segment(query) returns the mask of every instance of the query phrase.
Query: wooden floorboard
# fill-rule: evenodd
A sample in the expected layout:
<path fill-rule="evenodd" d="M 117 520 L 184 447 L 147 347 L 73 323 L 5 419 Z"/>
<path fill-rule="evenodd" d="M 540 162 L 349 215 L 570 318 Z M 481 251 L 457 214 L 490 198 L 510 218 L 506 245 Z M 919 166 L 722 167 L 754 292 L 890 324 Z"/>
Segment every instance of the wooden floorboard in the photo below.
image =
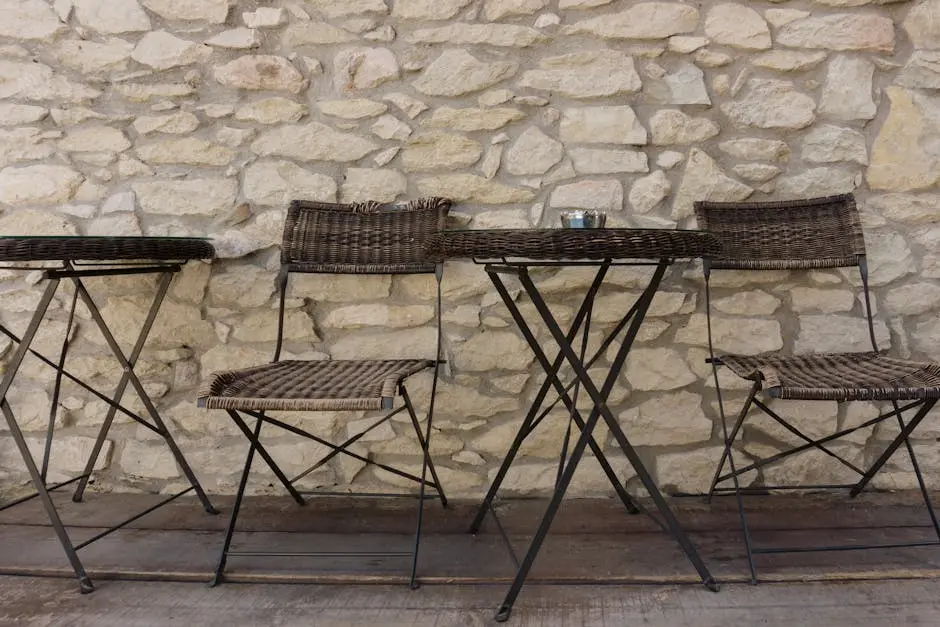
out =
<path fill-rule="evenodd" d="M 619 503 L 608 498 L 566 501 L 531 573 L 532 582 L 570 583 L 696 583 L 700 579 L 676 543 L 643 515 L 627 515 Z M 258 497 L 245 501 L 234 550 L 269 552 L 304 551 L 409 551 L 413 540 L 414 504 L 401 501 L 357 502 L 346 499 L 320 499 L 301 508 L 285 497 Z M 181 499 L 82 550 L 80 555 L 93 580 L 209 581 L 220 550 L 230 500 L 216 499 L 223 515 L 207 515 L 194 499 Z M 750 499 L 754 539 L 762 546 L 790 544 L 818 545 L 866 542 L 889 543 L 936 539 L 916 494 L 873 494 L 854 500 L 832 497 L 761 497 Z M 512 561 L 492 521 L 476 537 L 465 533 L 475 504 L 457 502 L 445 511 L 437 502 L 429 502 L 418 571 L 424 583 L 506 583 L 514 573 Z M 855 580 L 940 577 L 940 546 L 886 550 L 769 555 L 757 556 L 760 580 L 772 582 Z M 234 582 L 402 583 L 408 573 L 407 559 L 346 557 L 284 558 L 232 556 L 227 577 Z M 736 510 L 731 499 L 720 499 L 709 505 L 699 498 L 673 498 L 676 513 L 713 575 L 723 583 L 747 582 L 749 573 Z M 72 572 L 40 506 L 33 501 L 0 513 L 0 574 L 25 574 L 70 577 Z M 156 501 L 149 495 L 90 495 L 87 503 L 72 503 L 64 493 L 55 496 L 74 541 L 79 542 Z M 544 500 L 502 501 L 497 509 L 518 556 L 522 554 L 545 506 Z"/>
<path fill-rule="evenodd" d="M 66 581 L 17 577 L 0 577 L 0 624 L 4 627 L 159 627 L 178 624 L 205 627 L 233 627 L 271 625 L 282 627 L 343 627 L 368 624 L 386 627 L 469 627 L 495 624 L 492 617 L 504 590 L 493 585 L 425 586 L 415 592 L 401 586 L 335 586 L 264 584 L 232 584 L 212 588 L 196 583 L 106 582 L 96 594 L 81 595 Z M 714 594 L 698 586 L 526 586 L 508 624 L 514 627 L 557 627 L 579 625 L 606 627 L 643 624 L 652 627 L 726 627 L 730 625 L 797 627 L 880 627 L 884 625 L 929 626 L 940 624 L 940 581 L 891 581 L 847 583 L 731 585 Z"/>

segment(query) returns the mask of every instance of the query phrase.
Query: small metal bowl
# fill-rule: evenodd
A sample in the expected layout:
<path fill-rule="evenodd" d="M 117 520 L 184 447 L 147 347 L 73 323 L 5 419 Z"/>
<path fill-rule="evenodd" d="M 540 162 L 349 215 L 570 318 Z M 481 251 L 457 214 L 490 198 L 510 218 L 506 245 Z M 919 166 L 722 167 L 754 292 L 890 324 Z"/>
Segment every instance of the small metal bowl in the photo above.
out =
<path fill-rule="evenodd" d="M 597 228 L 604 228 L 606 221 L 606 213 L 600 211 L 590 210 L 570 210 L 566 211 L 562 211 L 560 215 L 562 226 L 565 228 L 579 229 L 584 228 L 590 229 Z"/>

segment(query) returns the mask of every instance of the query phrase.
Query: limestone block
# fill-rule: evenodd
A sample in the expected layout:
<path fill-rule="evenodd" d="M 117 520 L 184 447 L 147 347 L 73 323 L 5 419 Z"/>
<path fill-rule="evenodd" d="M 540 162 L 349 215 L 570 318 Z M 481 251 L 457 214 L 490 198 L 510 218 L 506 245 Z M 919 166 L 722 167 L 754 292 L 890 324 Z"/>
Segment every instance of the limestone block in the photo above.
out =
<path fill-rule="evenodd" d="M 230 211 L 236 201 L 237 183 L 234 179 L 216 178 L 198 178 L 183 180 L 153 180 L 136 182 L 131 185 L 142 210 L 147 213 L 182 216 L 189 215 L 216 216 Z"/>
<path fill-rule="evenodd" d="M 370 14 L 383 15 L 388 13 L 388 7 L 385 0 L 346 0 L 343 2 L 336 2 L 333 0 L 308 0 L 306 1 L 329 18 L 335 18 L 356 15 Z"/>
<path fill-rule="evenodd" d="M 925 147 L 935 140 L 935 125 L 928 121 L 939 100 L 899 87 L 887 87 L 884 92 L 891 104 L 888 115 L 876 137 L 871 151 L 871 164 L 867 173 L 868 184 L 874 190 L 909 191 L 930 188 L 940 180 L 940 170 L 937 156 Z"/>
<path fill-rule="evenodd" d="M 137 156 L 145 162 L 152 164 L 176 164 L 225 166 L 231 161 L 235 154 L 234 150 L 193 137 L 160 140 L 136 145 Z"/>
<path fill-rule="evenodd" d="M 747 79 L 745 95 L 721 106 L 721 110 L 738 126 L 752 126 L 760 128 L 800 129 L 810 125 L 815 119 L 815 103 L 812 98 L 797 91 L 791 82 L 772 79 Z"/>
<path fill-rule="evenodd" d="M 633 93 L 639 91 L 642 85 L 641 80 L 635 69 L 633 58 L 621 52 L 612 50 L 578 52 L 555 57 L 543 58 L 539 64 L 540 69 L 525 72 L 519 82 L 520 86 L 549 91 L 575 98 L 591 98 Z"/>
<path fill-rule="evenodd" d="M 599 106 L 577 108 L 567 108 L 563 110 L 560 126 L 560 138 L 564 143 L 608 143 L 642 145 L 647 144 L 647 131 L 639 122 L 633 109 L 625 105 Z"/>
<path fill-rule="evenodd" d="M 65 166 L 51 165 L 34 165 L 21 167 L 7 167 L 0 170 L 0 202 L 13 205 L 30 204 L 57 204 L 66 202 L 71 199 L 84 179 L 81 174 Z"/>
<path fill-rule="evenodd" d="M 885 296 L 884 306 L 892 315 L 898 314 L 903 315 L 918 315 L 935 311 L 940 303 L 940 287 L 932 282 L 922 281 L 891 289 Z"/>
<path fill-rule="evenodd" d="M 694 118 L 676 109 L 659 109 L 650 118 L 651 144 L 656 145 L 689 144 L 702 142 L 717 135 L 720 130 L 718 124 L 706 118 Z"/>
<path fill-rule="evenodd" d="M 43 210 L 33 209 L 24 209 L 16 211 L 6 211 L 0 219 L 0 232 L 9 235 L 73 235 L 77 234 L 76 228 L 67 217 L 51 212 L 47 209 Z"/>
<path fill-rule="evenodd" d="M 436 330 L 432 326 L 391 331 L 378 329 L 359 330 L 355 332 L 345 331 L 330 347 L 330 354 L 333 359 L 433 359 L 436 342 Z"/>
<path fill-rule="evenodd" d="M 872 350 L 867 323 L 864 319 L 847 316 L 823 315 L 804 315 L 799 317 L 799 331 L 797 335 L 794 350 L 798 352 L 822 352 L 861 351 Z M 891 344 L 889 330 L 883 321 L 875 320 L 876 338 L 881 349 L 888 349 Z"/>
<path fill-rule="evenodd" d="M 79 83 L 75 83 L 63 76 L 55 73 L 51 67 L 38 62 L 21 62 L 0 60 L 0 99 L 15 98 L 21 100 L 53 100 L 62 103 L 76 103 L 93 99 L 101 95 L 100 91 Z"/>
<path fill-rule="evenodd" d="M 486 45 L 504 47 L 527 47 L 546 41 L 546 36 L 538 30 L 524 26 L 505 24 L 479 24 L 454 23 L 444 26 L 415 30 L 404 38 L 407 42 L 421 44 L 476 45 Z"/>
<path fill-rule="evenodd" d="M 346 173 L 342 188 L 341 197 L 342 202 L 361 202 L 372 200 L 380 202 L 392 202 L 407 192 L 407 179 L 401 172 L 384 168 L 348 168 Z"/>
<path fill-rule="evenodd" d="M 703 151 L 693 147 L 690 152 L 679 188 L 675 195 L 672 211 L 672 217 L 677 220 L 685 218 L 693 214 L 693 202 L 699 200 L 722 201 L 738 201 L 746 199 L 753 192 L 752 188 L 723 174 L 715 160 Z"/>
<path fill-rule="evenodd" d="M 381 116 L 371 127 L 372 132 L 383 139 L 392 140 L 403 141 L 411 135 L 413 129 L 393 115 L 387 114 Z"/>
<path fill-rule="evenodd" d="M 408 140 L 401 154 L 402 162 L 405 171 L 450 170 L 462 170 L 478 161 L 482 155 L 482 149 L 479 143 L 463 135 L 438 132 L 427 132 L 415 136 Z"/>
<path fill-rule="evenodd" d="M 596 148 L 571 148 L 568 153 L 572 160 L 575 170 L 580 174 L 608 174 L 626 172 L 634 173 L 639 172 L 644 173 L 649 171 L 647 154 L 639 151 Z"/>
<path fill-rule="evenodd" d="M 486 0 L 484 4 L 484 14 L 487 20 L 496 21 L 508 16 L 527 15 L 534 13 L 546 7 L 548 0 Z"/>
<path fill-rule="evenodd" d="M 562 159 L 564 153 L 564 149 L 561 143 L 553 139 L 534 126 L 528 126 L 510 147 L 506 154 L 505 167 L 510 173 L 518 175 L 536 175 L 545 173 Z"/>
<path fill-rule="evenodd" d="M 235 325 L 234 338 L 243 342 L 276 342 L 278 323 L 276 313 L 270 310 L 261 310 L 247 315 Z M 314 328 L 312 319 L 302 310 L 296 308 L 285 312 L 283 334 L 284 340 L 299 340 L 318 341 L 319 338 Z"/>
<path fill-rule="evenodd" d="M 261 46 L 261 39 L 256 30 L 249 28 L 240 27 L 221 32 L 206 41 L 208 45 L 222 48 L 235 49 L 247 49 L 256 48 Z"/>
<path fill-rule="evenodd" d="M 196 116 L 188 112 L 180 111 L 173 114 L 152 116 L 140 116 L 134 121 L 133 126 L 135 130 L 138 134 L 143 135 L 153 132 L 187 135 L 199 127 L 199 121 Z"/>
<path fill-rule="evenodd" d="M 799 72 L 811 69 L 819 65 L 827 56 L 825 52 L 809 52 L 785 50 L 775 50 L 757 55 L 750 60 L 753 66 L 785 72 Z"/>
<path fill-rule="evenodd" d="M 218 344 L 205 351 L 200 358 L 201 375 L 206 378 L 212 373 L 255 366 L 270 362 L 272 357 L 272 350 L 261 350 L 252 347 L 236 344 L 228 345 Z"/>
<path fill-rule="evenodd" d="M 67 67 L 77 69 L 86 74 L 97 74 L 127 70 L 128 62 L 135 45 L 118 38 L 112 38 L 103 43 L 79 40 L 69 40 L 61 42 L 55 47 L 55 55 L 57 62 Z"/>
<path fill-rule="evenodd" d="M 451 198 L 456 202 L 475 202 L 485 204 L 507 204 L 529 202 L 535 198 L 535 193 L 530 190 L 508 186 L 493 180 L 470 174 L 447 174 L 431 177 L 424 177 L 417 180 L 418 193 L 424 196 L 442 196 Z"/>
<path fill-rule="evenodd" d="M 291 297 L 302 297 L 309 298 L 315 301 L 334 302 L 350 302 L 385 299 L 390 295 L 391 277 L 386 275 L 320 275 L 298 274 L 291 277 L 288 292 Z"/>
<path fill-rule="evenodd" d="M 743 139 L 724 141 L 719 144 L 719 149 L 728 154 L 738 159 L 746 160 L 775 161 L 786 160 L 790 153 L 790 149 L 786 143 L 780 140 L 757 138 L 743 138 Z"/>
<path fill-rule="evenodd" d="M 8 131 L 0 131 L 0 168 L 18 162 L 46 159 L 55 153 L 55 143 L 44 139 L 43 134 L 38 128 L 26 127 L 12 129 Z"/>
<path fill-rule="evenodd" d="M 236 109 L 234 116 L 236 120 L 255 122 L 262 124 L 293 123 L 297 121 L 307 114 L 307 106 L 286 98 L 278 97 L 273 97 L 251 102 Z"/>
<path fill-rule="evenodd" d="M 186 83 L 159 83 L 155 84 L 126 83 L 114 85 L 114 91 L 128 100 L 135 102 L 145 102 L 155 98 L 171 98 L 191 95 L 194 91 L 193 87 Z"/>
<path fill-rule="evenodd" d="M 911 8 L 901 25 L 916 48 L 921 49 L 940 49 L 940 3 L 936 0 L 925 0 L 916 4 Z"/>
<path fill-rule="evenodd" d="M 272 55 L 246 55 L 216 68 L 214 74 L 217 81 L 224 86 L 250 90 L 282 90 L 297 94 L 307 87 L 308 82 L 294 66 L 284 57 Z"/>
<path fill-rule="evenodd" d="M 940 53 L 926 50 L 915 50 L 909 58 L 902 71 L 895 82 L 906 87 L 935 89 L 940 88 Z"/>
<path fill-rule="evenodd" d="M 372 48 L 363 47 L 343 50 L 334 57 L 334 73 L 333 80 L 335 89 L 341 93 L 357 89 L 369 89 L 399 78 L 400 70 L 396 57 L 389 49 L 380 47 Z"/>
<path fill-rule="evenodd" d="M 281 25 L 286 19 L 286 12 L 284 8 L 268 7 L 260 7 L 253 12 L 242 12 L 242 19 L 248 28 L 260 28 L 275 27 Z M 347 5 L 350 3 L 343 3 Z"/>
<path fill-rule="evenodd" d="M 351 329 L 374 326 L 396 328 L 403 328 L 420 326 L 431 321 L 434 316 L 434 307 L 426 305 L 391 306 L 382 304 L 358 304 L 339 307 L 331 311 L 323 317 L 321 322 L 322 326 L 344 329 Z"/>
<path fill-rule="evenodd" d="M 10 103 L 0 103 L 0 125 L 5 126 L 17 126 L 37 122 L 45 118 L 49 112 L 46 108 L 32 105 L 25 105 Z"/>
<path fill-rule="evenodd" d="M 437 128 L 450 128 L 461 131 L 494 130 L 501 128 L 511 122 L 522 119 L 526 116 L 521 110 L 509 107 L 487 108 L 461 108 L 441 107 L 434 110 L 430 117 L 424 121 L 425 125 Z M 423 102 L 421 107 L 426 108 Z"/>
<path fill-rule="evenodd" d="M 634 446 L 670 446 L 703 442 L 711 438 L 713 425 L 711 420 L 706 417 L 702 409 L 702 399 L 700 395 L 683 391 L 675 393 L 660 395 L 620 414 L 619 421 Z M 694 375 L 687 371 L 689 376 L 694 379 Z"/>
<path fill-rule="evenodd" d="M 388 108 L 386 104 L 372 100 L 366 99 L 353 99 L 349 100 L 320 101 L 316 104 L 324 114 L 345 119 L 360 119 L 376 116 L 386 112 Z"/>
<path fill-rule="evenodd" d="M 134 60 L 158 70 L 163 70 L 175 67 L 193 64 L 206 58 L 206 48 L 194 42 L 177 37 L 163 30 L 148 32 L 140 41 L 131 55 Z"/>
<path fill-rule="evenodd" d="M 668 390 L 677 389 L 698 381 L 698 377 L 689 369 L 685 361 L 675 349 L 649 348 L 633 348 L 627 358 L 623 377 L 634 390 Z"/>
<path fill-rule="evenodd" d="M 640 2 L 621 12 L 585 19 L 563 29 L 562 34 L 592 34 L 611 39 L 664 39 L 677 34 L 694 32 L 699 23 L 699 12 L 692 6 L 674 3 L 658 2 Z"/>
<path fill-rule="evenodd" d="M 770 315 L 777 311 L 781 303 L 780 299 L 762 290 L 754 290 L 737 292 L 731 296 L 714 299 L 712 304 L 715 310 L 719 312 L 734 315 Z M 791 292 L 794 296 L 794 301 L 797 301 L 796 290 L 805 288 L 794 288 Z"/>
<path fill-rule="evenodd" d="M 393 17 L 418 20 L 445 20 L 453 17 L 463 8 L 470 4 L 471 0 L 399 0 L 394 3 L 392 13 Z"/>
<path fill-rule="evenodd" d="M 376 143 L 357 134 L 341 132 L 323 124 L 312 122 L 305 125 L 286 125 L 262 132 L 258 139 L 253 142 L 251 148 L 253 152 L 263 156 L 281 156 L 302 161 L 316 161 L 320 160 L 346 162 L 357 160 L 380 147 Z"/>
<path fill-rule="evenodd" d="M 818 311 L 824 313 L 847 312 L 853 308 L 855 300 L 855 293 L 849 290 L 844 290 L 809 288 L 795 285 L 790 291 L 793 309 L 797 312 Z"/>
<path fill-rule="evenodd" d="M 482 62 L 463 49 L 447 49 L 424 69 L 420 76 L 412 84 L 419 92 L 433 96 L 458 96 L 487 88 L 515 74 L 519 64 L 510 61 Z"/>
<path fill-rule="evenodd" d="M 520 336 L 512 332 L 504 331 L 485 331 L 474 336 L 468 340 L 452 347 L 454 365 L 459 371 L 468 372 L 482 372 L 499 369 L 518 370 L 523 370 L 532 362 L 533 356 L 528 346 Z"/>
<path fill-rule="evenodd" d="M 244 171 L 243 193 L 248 200 L 261 205 L 287 206 L 292 199 L 303 199 L 330 202 L 336 201 L 337 185 L 333 178 L 317 172 L 311 172 L 289 161 L 260 161 L 247 166 Z"/>
<path fill-rule="evenodd" d="M 82 24 L 101 33 L 110 34 L 115 34 L 127 32 L 148 31 L 151 27 L 150 19 L 137 0 L 129 0 L 116 4 L 108 0 L 73 0 L 77 20 Z"/>
<path fill-rule="evenodd" d="M 764 50 L 771 47 L 771 39 L 769 29 L 766 23 L 759 13 L 741 4 L 729 3 L 724 3 L 712 7 L 706 16 L 705 25 L 705 33 L 713 42 L 747 50 Z"/>
<path fill-rule="evenodd" d="M 58 18 L 52 7 L 48 4 L 39 0 L 1 0 L 0 5 L 0 13 L 4 18 L 0 26 L 0 35 L 20 39 L 33 39 L 40 40 L 52 38 L 66 28 Z"/>
<path fill-rule="evenodd" d="M 869 282 L 871 286 L 880 286 L 888 284 L 917 270 L 911 250 L 905 237 L 894 231 L 882 229 L 866 231 L 865 237 L 868 254 L 870 277 Z"/>
<path fill-rule="evenodd" d="M 156 444 L 144 442 L 130 437 L 124 442 L 120 458 L 120 465 L 122 472 L 133 477 L 149 479 L 172 479 L 178 477 L 180 473 L 170 449 L 161 442 Z"/>
<path fill-rule="evenodd" d="M 895 43 L 894 24 L 890 18 L 871 13 L 847 13 L 816 16 L 811 16 L 784 24 L 777 30 L 776 41 L 784 46 L 802 48 L 818 48 L 842 51 L 847 50 L 869 51 L 889 53 L 893 52 Z"/>
<path fill-rule="evenodd" d="M 235 305 L 240 309 L 255 308 L 266 304 L 275 292 L 274 277 L 273 273 L 252 265 L 236 266 L 227 272 L 214 274 L 210 280 L 209 295 L 213 303 L 221 304 L 225 303 Z"/>
<path fill-rule="evenodd" d="M 184 265 L 180 273 L 175 276 L 171 288 L 171 292 L 175 298 L 183 301 L 197 304 L 203 301 L 209 282 L 209 278 L 211 270 L 209 263 L 201 261 L 190 261 Z"/>
<path fill-rule="evenodd" d="M 877 111 L 872 96 L 872 86 L 874 65 L 866 59 L 854 58 L 841 55 L 835 57 L 829 62 L 818 111 L 828 118 L 847 121 L 872 119 Z"/>
<path fill-rule="evenodd" d="M 383 100 L 390 102 L 402 111 L 411 119 L 413 119 L 422 112 L 429 108 L 426 104 L 416 98 L 400 92 L 383 95 Z M 449 109 L 445 107 L 436 110 L 435 115 L 439 111 Z M 457 130 L 473 130 L 460 128 Z"/>
<path fill-rule="evenodd" d="M 865 136 L 861 133 L 852 129 L 827 125 L 817 125 L 804 138 L 802 149 L 802 156 L 805 160 L 815 163 L 830 163 L 844 161 L 853 162 L 863 165 L 868 165 L 868 158 L 866 140 Z"/>
<path fill-rule="evenodd" d="M 609 4 L 614 0 L 559 0 L 559 9 L 563 10 L 568 9 L 582 10 L 599 6 Z"/>
<path fill-rule="evenodd" d="M 712 316 L 712 329 L 715 349 L 730 353 L 751 355 L 781 349 L 783 345 L 780 323 L 774 320 L 720 316 Z M 688 324 L 678 329 L 675 338 L 678 343 L 699 346 L 708 346 L 705 314 L 693 314 L 689 319 Z"/>
<path fill-rule="evenodd" d="M 781 199 L 796 198 L 808 198 L 847 193 L 851 192 L 855 189 L 857 176 L 856 172 L 845 168 L 831 167 L 820 167 L 810 169 L 793 176 L 782 177 L 777 180 L 776 190 Z"/>
<path fill-rule="evenodd" d="M 353 33 L 324 22 L 314 21 L 307 21 L 291 24 L 283 31 L 282 42 L 285 47 L 296 47 L 334 44 L 354 41 L 358 38 Z"/>
<path fill-rule="evenodd" d="M 608 211 L 623 211 L 623 189 L 621 183 L 615 180 L 582 180 L 572 183 L 558 186 L 553 190 L 550 200 L 550 206 L 560 208 L 569 208 L 592 209 Z"/>
<path fill-rule="evenodd" d="M 667 197 L 671 189 L 671 184 L 661 169 L 650 175 L 639 179 L 631 186 L 628 196 L 628 201 L 635 211 L 639 213 L 648 213 Z"/>
<path fill-rule="evenodd" d="M 142 0 L 144 5 L 153 12 L 168 20 L 198 21 L 213 24 L 223 23 L 226 19 L 229 8 L 229 0 Z"/>
<path fill-rule="evenodd" d="M 888 220 L 912 225 L 933 223 L 940 219 L 940 197 L 933 194 L 913 194 L 895 193 L 876 196 L 868 199 L 866 206 L 881 215 Z"/>
<path fill-rule="evenodd" d="M 712 446 L 704 448 L 697 448 L 691 451 L 660 454 L 656 459 L 656 476 L 657 484 L 668 493 L 672 491 L 691 494 L 703 494 L 708 492 L 716 468 L 721 458 L 723 447 Z M 746 485 L 749 477 L 742 477 L 742 483 Z"/>
<path fill-rule="evenodd" d="M 198 306 L 182 304 L 167 300 L 162 306 L 148 340 L 148 346 L 154 348 L 168 348 L 180 346 L 194 346 L 203 347 L 215 339 L 211 324 L 203 318 Z M 135 341 L 149 310 L 152 296 L 110 296 L 101 311 L 116 339 L 124 345 L 131 345 Z M 104 338 L 98 333 L 90 335 L 89 339 L 97 344 L 104 344 Z"/>

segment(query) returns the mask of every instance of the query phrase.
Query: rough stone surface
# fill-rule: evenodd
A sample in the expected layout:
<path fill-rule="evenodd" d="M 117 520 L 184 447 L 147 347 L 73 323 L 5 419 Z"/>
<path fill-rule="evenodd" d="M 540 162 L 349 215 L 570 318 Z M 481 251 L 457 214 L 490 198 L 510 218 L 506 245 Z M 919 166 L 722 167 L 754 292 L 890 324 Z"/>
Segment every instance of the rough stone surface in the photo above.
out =
<path fill-rule="evenodd" d="M 205 22 L 213 24 L 224 23 L 229 11 L 229 0 L 142 0 L 144 6 L 167 20 L 180 20 Z"/>
<path fill-rule="evenodd" d="M 180 181 L 143 181 L 132 184 L 133 189 L 143 210 L 149 213 L 171 215 L 193 215 L 214 216 L 230 210 L 235 202 L 237 190 L 236 180 L 217 178 L 215 179 L 192 179 Z"/>
<path fill-rule="evenodd" d="M 771 38 L 769 29 L 767 24 L 758 12 L 741 4 L 727 3 L 714 6 L 707 13 L 704 25 L 706 35 L 715 43 L 726 45 L 747 50 L 765 50 L 771 47 Z"/>
<path fill-rule="evenodd" d="M 671 190 L 671 184 L 663 171 L 659 170 L 648 176 L 638 179 L 631 187 L 628 196 L 630 206 L 639 213 L 648 213 L 666 198 Z"/>
<path fill-rule="evenodd" d="M 815 103 L 812 98 L 797 91 L 792 82 L 769 79 L 755 79 L 748 80 L 745 95 L 739 99 L 722 105 L 722 110 L 736 125 L 751 126 L 762 128 L 799 129 L 807 126 L 815 120 Z"/>
<path fill-rule="evenodd" d="M 286 58 L 272 55 L 254 55 L 241 57 L 215 69 L 215 79 L 224 86 L 250 90 L 281 90 L 297 94 L 306 87 L 307 82 L 300 73 Z"/>
<path fill-rule="evenodd" d="M 664 109 L 656 112 L 650 119 L 651 144 L 656 145 L 687 144 L 700 143 L 719 134 L 720 128 L 716 123 L 706 118 L 694 118 L 677 109 Z"/>
<path fill-rule="evenodd" d="M 937 170 L 938 158 L 932 150 L 928 150 L 925 140 L 933 136 L 933 127 L 929 120 L 930 113 L 938 105 L 936 100 L 899 87 L 889 87 L 884 91 L 890 104 L 889 114 L 875 140 L 871 155 L 871 165 L 867 173 L 868 185 L 874 190 L 907 191 L 931 188 L 940 178 Z"/>
<path fill-rule="evenodd" d="M 440 132 L 431 132 L 412 137 L 405 146 L 401 156 L 403 166 L 406 171 L 447 170 L 461 170 L 477 162 L 482 155 L 482 149 L 477 142 L 464 136 Z"/>
<path fill-rule="evenodd" d="M 875 116 L 876 108 L 872 95 L 872 85 L 874 66 L 869 60 L 844 56 L 837 56 L 832 59 L 829 64 L 819 106 L 820 113 L 829 118 L 839 120 L 868 120 Z"/>
<path fill-rule="evenodd" d="M 571 148 L 568 153 L 572 160 L 575 170 L 580 174 L 610 174 L 624 172 L 649 172 L 647 155 L 641 151 L 597 148 Z"/>
<path fill-rule="evenodd" d="M 564 154 L 564 149 L 561 143 L 553 139 L 534 126 L 529 126 L 510 147 L 506 154 L 505 163 L 506 170 L 512 174 L 519 175 L 534 175 L 543 174 L 560 161 Z"/>
<path fill-rule="evenodd" d="M 290 162 L 284 161 L 261 161 L 248 166 L 244 172 L 243 188 L 245 197 L 251 202 L 264 205 L 286 206 L 291 200 L 299 198 L 329 202 L 336 201 L 337 186 L 332 178 L 322 174 L 308 171 Z"/>
<path fill-rule="evenodd" d="M 264 156 L 278 155 L 303 161 L 325 160 L 345 162 L 357 160 L 378 148 L 378 145 L 370 140 L 355 134 L 341 132 L 319 123 L 311 123 L 304 125 L 286 125 L 264 132 L 253 142 L 251 147 L 254 152 Z"/>
<path fill-rule="evenodd" d="M 816 163 L 829 163 L 847 161 L 864 165 L 868 165 L 868 156 L 865 136 L 861 133 L 852 129 L 827 125 L 820 125 L 813 128 L 805 137 L 802 147 L 802 156 L 805 160 Z"/>
<path fill-rule="evenodd" d="M 633 93 L 639 91 L 642 85 L 641 80 L 635 69 L 633 58 L 613 50 L 581 52 L 543 59 L 540 63 L 540 69 L 525 72 L 519 82 L 520 86 L 549 91 L 575 98 L 590 98 Z"/>
<path fill-rule="evenodd" d="M 633 109 L 628 106 L 603 106 L 599 107 L 571 108 L 563 110 L 559 132 L 561 141 L 575 143 L 608 143 L 642 145 L 647 144 L 647 131 L 639 122 Z"/>
<path fill-rule="evenodd" d="M 563 33 L 575 34 L 588 33 L 611 39 L 663 39 L 672 35 L 693 32 L 699 24 L 699 12 L 691 6 L 674 3 L 658 2 L 640 2 L 621 12 L 585 19 L 563 29 Z"/>
<path fill-rule="evenodd" d="M 693 203 L 698 200 L 723 201 L 738 201 L 746 199 L 753 192 L 752 188 L 729 177 L 722 173 L 716 161 L 704 151 L 694 148 L 690 152 L 679 188 L 676 193 L 672 211 L 673 219 L 680 219 L 692 215 Z"/>
<path fill-rule="evenodd" d="M 616 180 L 585 180 L 556 187 L 551 196 L 550 203 L 551 207 L 601 210 L 606 211 L 621 211 L 623 207 L 623 192 L 622 185 Z"/>
<path fill-rule="evenodd" d="M 818 48 L 842 51 L 849 50 L 884 52 L 890 53 L 894 51 L 895 38 L 894 25 L 891 19 L 879 15 L 858 13 L 860 14 L 837 14 L 808 17 L 784 24 L 776 33 L 776 41 L 785 46 L 803 48 Z"/>
<path fill-rule="evenodd" d="M 399 76 L 400 70 L 398 63 L 394 54 L 388 48 L 354 48 L 340 51 L 334 59 L 334 85 L 339 92 L 344 92 L 352 90 L 373 88 L 387 82 L 396 80 Z"/>
<path fill-rule="evenodd" d="M 150 30 L 151 22 L 147 14 L 136 0 L 130 0 L 116 4 L 107 0 L 72 0 L 75 10 L 76 17 L 80 23 L 96 31 L 106 34 L 114 34 Z"/>

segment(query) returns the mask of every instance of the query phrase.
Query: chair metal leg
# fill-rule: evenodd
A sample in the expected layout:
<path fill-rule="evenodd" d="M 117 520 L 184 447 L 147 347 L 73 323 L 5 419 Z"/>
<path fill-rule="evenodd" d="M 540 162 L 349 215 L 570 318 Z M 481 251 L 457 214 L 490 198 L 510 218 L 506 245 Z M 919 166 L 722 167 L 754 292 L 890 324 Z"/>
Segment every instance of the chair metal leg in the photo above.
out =
<path fill-rule="evenodd" d="M 279 480 L 294 499 L 300 505 L 305 505 L 306 501 L 269 454 L 255 434 L 248 427 L 235 410 L 226 410 L 233 421 L 248 439 Z M 262 417 L 257 417 L 258 422 L 264 422 L 263 414 Z"/>
<path fill-rule="evenodd" d="M 195 475 L 159 414 L 133 369 L 135 363 L 143 347 L 172 279 L 172 273 L 168 272 L 162 274 L 157 293 L 137 340 L 128 359 L 124 354 L 84 285 L 78 277 L 72 278 L 75 288 L 105 339 L 115 357 L 126 368 L 121 378 L 122 384 L 116 393 L 116 400 L 122 396 L 128 381 L 132 385 L 151 419 L 160 432 L 178 465 L 200 500 L 206 512 L 212 514 L 218 513 L 211 503 Z M 107 420 L 100 433 L 85 473 L 90 474 L 99 453 L 111 421 Z M 85 481 L 79 483 L 74 499 L 80 500 L 86 483 Z M 113 419 L 116 408 L 112 405 L 108 413 L 109 418 Z"/>
<path fill-rule="evenodd" d="M 421 432 L 420 424 L 405 385 L 401 383 L 400 388 L 400 393 L 404 402 L 417 438 L 422 451 L 429 446 L 425 437 Z M 439 478 L 431 456 L 428 455 L 427 464 L 437 491 L 441 501 L 442 507 L 446 508 L 448 503 L 442 484 Z"/>
<path fill-rule="evenodd" d="M 940 542 L 940 524 L 937 517 L 922 473 L 912 444 L 909 438 L 905 438 L 905 443 L 920 490 L 932 524 Z M 897 400 L 891 403 L 897 413 L 897 420 L 901 431 L 903 431 L 906 425 L 900 411 Z"/>
<path fill-rule="evenodd" d="M 416 576 L 424 507 L 427 473 L 430 467 L 433 471 L 433 466 L 430 465 L 430 439 L 433 416 L 433 399 L 434 393 L 432 390 L 431 405 L 428 412 L 426 428 L 424 437 L 421 441 L 422 451 L 422 465 L 421 480 L 419 485 L 418 508 L 409 587 L 412 591 L 418 587 Z M 434 471 L 433 476 L 442 501 L 446 501 L 441 485 Z M 403 393 L 409 405 L 409 413 L 414 416 L 410 403 L 407 399 L 406 394 L 403 389 Z M 418 433 L 420 440 L 420 429 Z M 417 420 L 415 426 L 417 427 Z"/>
<path fill-rule="evenodd" d="M 250 444 L 236 494 L 231 515 L 226 530 L 222 548 L 213 579 L 210 584 L 213 588 L 224 581 L 224 572 L 230 547 L 235 529 L 237 519 L 241 506 L 248 479 L 261 429 L 264 420 L 258 419 L 253 433 L 253 437 L 249 438 Z"/>
<path fill-rule="evenodd" d="M 732 445 L 738 434 L 743 424 L 743 422 L 753 402 L 755 396 L 759 388 L 759 383 L 755 382 L 752 387 L 746 400 L 740 411 L 730 434 L 728 432 L 726 417 L 722 408 L 721 415 L 722 426 L 724 434 L 725 446 L 719 463 L 714 474 L 707 496 L 706 502 L 710 503 L 717 485 L 720 481 L 721 473 L 730 454 Z"/>

